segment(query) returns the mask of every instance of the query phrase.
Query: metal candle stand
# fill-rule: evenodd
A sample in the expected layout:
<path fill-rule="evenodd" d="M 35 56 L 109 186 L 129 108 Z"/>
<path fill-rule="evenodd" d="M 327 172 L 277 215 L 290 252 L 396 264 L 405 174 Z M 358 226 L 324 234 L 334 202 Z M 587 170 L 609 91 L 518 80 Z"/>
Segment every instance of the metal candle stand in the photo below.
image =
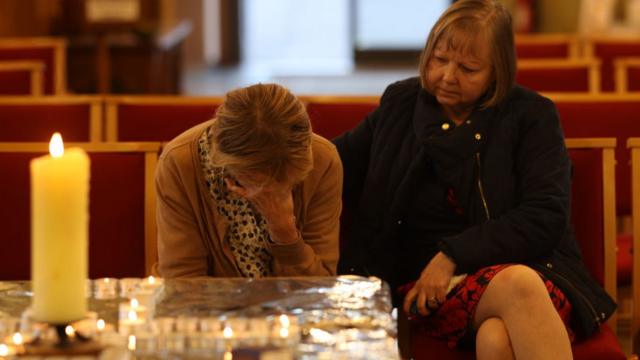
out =
<path fill-rule="evenodd" d="M 43 322 L 44 327 L 40 333 L 31 341 L 24 344 L 24 355 L 33 356 L 77 355 L 98 355 L 105 347 L 103 344 L 89 337 L 83 335 L 74 328 L 74 336 L 69 336 L 66 331 L 67 327 L 73 324 L 44 324 Z M 50 339 L 46 334 L 49 327 L 54 327 L 56 336 Z"/>

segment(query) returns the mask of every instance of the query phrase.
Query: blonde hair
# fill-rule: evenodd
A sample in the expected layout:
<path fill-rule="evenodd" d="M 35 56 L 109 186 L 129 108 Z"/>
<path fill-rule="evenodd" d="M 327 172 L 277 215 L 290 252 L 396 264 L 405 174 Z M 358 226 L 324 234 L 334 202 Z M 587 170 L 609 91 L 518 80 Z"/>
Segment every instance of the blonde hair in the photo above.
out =
<path fill-rule="evenodd" d="M 493 82 L 490 86 L 481 107 L 484 108 L 496 105 L 502 101 L 514 85 L 516 69 L 516 58 L 511 16 L 504 6 L 495 0 L 459 0 L 450 6 L 440 17 L 432 28 L 420 57 L 419 70 L 422 87 L 426 89 L 428 64 L 439 41 L 447 42 L 447 47 L 467 51 L 478 35 L 483 36 L 490 49 L 490 54 L 493 65 Z M 460 37 L 468 39 L 460 41 Z"/>
<path fill-rule="evenodd" d="M 226 94 L 223 103 L 217 110 L 212 127 L 212 145 L 211 158 L 214 166 L 222 167 L 236 173 L 250 174 L 257 172 L 279 182 L 286 181 L 300 182 L 311 171 L 313 164 L 311 149 L 312 132 L 309 118 L 303 103 L 286 89 L 276 84 L 259 84 L 234 90 Z"/>

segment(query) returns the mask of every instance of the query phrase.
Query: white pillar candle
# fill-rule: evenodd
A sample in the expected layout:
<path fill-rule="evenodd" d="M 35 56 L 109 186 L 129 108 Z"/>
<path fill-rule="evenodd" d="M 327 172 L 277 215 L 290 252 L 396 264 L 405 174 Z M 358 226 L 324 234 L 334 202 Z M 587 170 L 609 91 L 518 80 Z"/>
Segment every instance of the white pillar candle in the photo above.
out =
<path fill-rule="evenodd" d="M 83 150 L 75 148 L 68 149 L 65 153 L 60 135 L 55 133 L 50 144 L 50 155 L 33 159 L 30 164 L 31 178 L 31 190 L 32 238 L 31 261 L 33 296 L 32 303 L 34 320 L 58 324 L 68 323 L 81 319 L 87 313 L 87 301 L 85 297 L 86 280 L 88 276 L 88 227 L 90 159 Z"/>

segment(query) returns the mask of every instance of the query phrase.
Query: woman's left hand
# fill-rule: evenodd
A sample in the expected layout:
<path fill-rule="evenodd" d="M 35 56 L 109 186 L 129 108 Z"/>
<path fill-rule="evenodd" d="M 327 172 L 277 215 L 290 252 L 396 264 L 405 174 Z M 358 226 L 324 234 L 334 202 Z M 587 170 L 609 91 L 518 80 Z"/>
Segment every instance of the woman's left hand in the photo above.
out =
<path fill-rule="evenodd" d="M 271 236 L 273 241 L 279 244 L 294 243 L 298 237 L 298 232 L 295 223 L 292 189 L 290 185 L 274 183 L 258 188 L 254 188 L 247 185 L 242 186 L 229 178 L 225 178 L 226 183 L 229 190 L 248 200 L 266 221 Z"/>
<path fill-rule="evenodd" d="M 407 314 L 410 314 L 410 307 L 415 299 L 418 313 L 425 316 L 446 300 L 447 290 L 454 273 L 456 265 L 451 259 L 442 252 L 438 252 L 431 260 L 422 272 L 420 277 L 416 282 L 414 286 L 407 294 L 404 300 L 404 309 Z"/>

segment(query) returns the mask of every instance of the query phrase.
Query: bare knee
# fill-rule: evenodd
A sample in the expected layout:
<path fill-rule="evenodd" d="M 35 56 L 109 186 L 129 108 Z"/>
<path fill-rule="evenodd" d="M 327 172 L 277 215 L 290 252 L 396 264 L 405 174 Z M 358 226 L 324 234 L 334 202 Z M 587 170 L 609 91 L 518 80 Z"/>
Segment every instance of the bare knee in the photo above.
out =
<path fill-rule="evenodd" d="M 477 331 L 476 340 L 476 349 L 477 359 L 514 359 L 513 351 L 510 339 L 507 330 L 503 321 L 496 317 L 491 317 L 482 322 Z"/>
<path fill-rule="evenodd" d="M 543 281 L 537 272 L 529 267 L 524 265 L 513 265 L 504 269 L 494 276 L 490 283 L 491 286 L 506 299 L 512 300 L 525 301 L 529 299 L 539 299 L 539 297 L 548 294 Z"/>

